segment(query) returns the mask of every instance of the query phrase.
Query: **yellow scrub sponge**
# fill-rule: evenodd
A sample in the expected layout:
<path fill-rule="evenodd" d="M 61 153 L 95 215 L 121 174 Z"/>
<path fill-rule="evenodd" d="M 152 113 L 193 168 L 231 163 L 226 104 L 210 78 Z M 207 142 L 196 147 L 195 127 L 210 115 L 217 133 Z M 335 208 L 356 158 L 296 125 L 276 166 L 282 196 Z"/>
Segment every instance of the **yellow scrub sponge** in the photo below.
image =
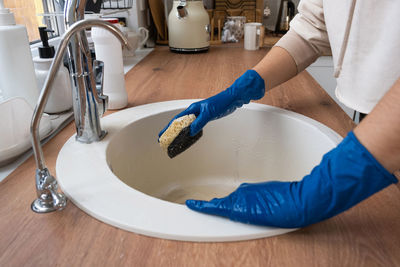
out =
<path fill-rule="evenodd" d="M 159 139 L 160 146 L 167 152 L 169 157 L 172 158 L 184 151 L 197 141 L 202 135 L 202 130 L 194 136 L 190 136 L 190 125 L 196 118 L 195 114 L 190 114 L 178 118 L 173 121 L 167 129 L 161 136 Z"/>

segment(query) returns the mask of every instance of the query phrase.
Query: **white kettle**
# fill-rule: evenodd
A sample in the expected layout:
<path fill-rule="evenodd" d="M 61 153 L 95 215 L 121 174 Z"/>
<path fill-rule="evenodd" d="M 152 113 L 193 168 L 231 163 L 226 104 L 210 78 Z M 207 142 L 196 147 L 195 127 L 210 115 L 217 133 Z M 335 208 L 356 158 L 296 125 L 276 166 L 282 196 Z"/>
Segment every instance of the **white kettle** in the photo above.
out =
<path fill-rule="evenodd" d="M 168 18 L 168 30 L 169 46 L 171 51 L 184 53 L 203 52 L 208 51 L 210 44 L 209 45 L 210 35 L 210 23 L 208 14 L 203 5 L 203 2 L 198 0 L 179 0 L 174 2 Z"/>

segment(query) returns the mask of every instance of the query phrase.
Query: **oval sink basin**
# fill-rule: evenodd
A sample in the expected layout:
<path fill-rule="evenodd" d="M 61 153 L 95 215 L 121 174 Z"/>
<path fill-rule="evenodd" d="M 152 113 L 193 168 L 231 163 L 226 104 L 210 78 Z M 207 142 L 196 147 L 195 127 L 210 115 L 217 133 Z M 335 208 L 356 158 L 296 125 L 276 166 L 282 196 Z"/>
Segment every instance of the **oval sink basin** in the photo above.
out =
<path fill-rule="evenodd" d="M 157 134 L 174 115 L 191 104 L 195 100 L 178 100 L 144 105 L 124 110 L 102 118 L 102 127 L 109 132 L 102 141 L 89 144 L 76 143 L 74 135 L 65 144 L 59 154 L 56 167 L 57 175 L 60 186 L 70 200 L 85 212 L 104 222 L 126 230 L 155 237 L 189 241 L 235 241 L 266 237 L 280 234 L 295 230 L 256 226 L 233 222 L 227 219 L 198 213 L 190 210 L 184 204 L 185 200 L 191 198 L 208 200 L 215 197 L 224 197 L 244 182 L 258 182 L 272 180 L 290 181 L 299 180 L 321 161 L 322 155 L 337 145 L 343 139 L 329 128 L 311 119 L 293 112 L 265 105 L 252 103 L 221 119 L 209 123 L 204 129 L 203 137 L 189 149 L 171 160 L 157 142 Z"/>

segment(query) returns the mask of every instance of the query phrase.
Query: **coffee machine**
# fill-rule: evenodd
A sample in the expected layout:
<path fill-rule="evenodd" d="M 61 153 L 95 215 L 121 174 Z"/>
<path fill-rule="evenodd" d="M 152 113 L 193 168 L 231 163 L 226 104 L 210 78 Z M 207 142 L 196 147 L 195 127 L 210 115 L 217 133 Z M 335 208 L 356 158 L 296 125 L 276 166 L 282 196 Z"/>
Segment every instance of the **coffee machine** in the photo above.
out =
<path fill-rule="evenodd" d="M 275 32 L 284 34 L 285 33 L 289 30 L 289 25 L 291 20 L 294 18 L 295 14 L 295 4 L 290 0 L 281 0 L 281 2 L 278 15 L 278 19 Z"/>

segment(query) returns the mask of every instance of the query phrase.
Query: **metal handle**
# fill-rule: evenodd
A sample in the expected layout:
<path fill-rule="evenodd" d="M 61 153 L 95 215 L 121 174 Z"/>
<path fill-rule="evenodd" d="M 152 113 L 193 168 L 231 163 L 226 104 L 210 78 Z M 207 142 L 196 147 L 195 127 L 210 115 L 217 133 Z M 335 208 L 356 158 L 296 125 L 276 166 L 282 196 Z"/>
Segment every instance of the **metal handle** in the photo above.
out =
<path fill-rule="evenodd" d="M 94 76 L 96 87 L 97 94 L 100 101 L 98 110 L 99 112 L 99 116 L 102 116 L 108 108 L 108 96 L 103 94 L 104 74 L 104 61 L 94 60 L 93 63 L 93 68 Z"/>

